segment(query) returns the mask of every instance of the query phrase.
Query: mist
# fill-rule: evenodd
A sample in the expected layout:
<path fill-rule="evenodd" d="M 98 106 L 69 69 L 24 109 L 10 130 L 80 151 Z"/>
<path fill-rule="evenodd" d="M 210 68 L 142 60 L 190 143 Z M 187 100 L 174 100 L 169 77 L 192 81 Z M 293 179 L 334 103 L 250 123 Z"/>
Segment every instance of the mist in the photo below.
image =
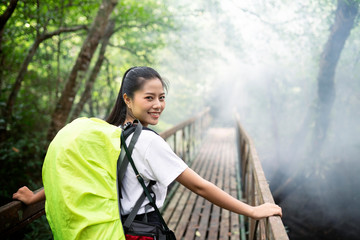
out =
<path fill-rule="evenodd" d="M 300 1 L 230 1 L 213 1 L 199 2 L 184 1 L 170 5 L 176 10 L 176 16 L 184 23 L 178 33 L 169 39 L 173 47 L 163 50 L 159 55 L 162 61 L 158 69 L 172 82 L 167 105 L 178 110 L 174 113 L 163 115 L 167 121 L 183 119 L 206 106 L 211 106 L 214 126 L 234 127 L 233 112 L 238 112 L 246 129 L 254 141 L 266 175 L 276 202 L 283 208 L 283 220 L 291 239 L 356 239 L 360 233 L 360 209 L 358 205 L 360 198 L 360 128 L 357 123 L 360 118 L 360 102 L 359 61 L 360 55 L 359 24 L 355 24 L 342 52 L 335 74 L 335 101 L 331 111 L 331 118 L 325 141 L 316 154 L 310 154 L 312 148 L 317 96 L 317 76 L 319 69 L 319 59 L 329 34 L 329 29 L 333 21 L 336 3 L 304 3 Z"/>

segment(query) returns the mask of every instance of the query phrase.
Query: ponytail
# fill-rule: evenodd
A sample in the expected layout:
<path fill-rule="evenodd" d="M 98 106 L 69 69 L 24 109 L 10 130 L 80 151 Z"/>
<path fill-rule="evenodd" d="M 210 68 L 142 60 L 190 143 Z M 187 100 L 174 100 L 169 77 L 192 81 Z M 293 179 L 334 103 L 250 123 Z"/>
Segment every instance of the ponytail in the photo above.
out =
<path fill-rule="evenodd" d="M 123 88 L 124 90 L 124 85 L 125 79 L 128 73 L 129 72 L 136 67 L 131 67 L 133 68 L 128 69 L 124 74 L 118 96 L 114 107 L 113 107 L 112 111 L 108 117 L 107 116 L 106 122 L 107 122 L 116 126 L 123 124 L 126 118 L 127 110 L 127 105 L 126 105 L 123 97 L 124 93 Z"/>

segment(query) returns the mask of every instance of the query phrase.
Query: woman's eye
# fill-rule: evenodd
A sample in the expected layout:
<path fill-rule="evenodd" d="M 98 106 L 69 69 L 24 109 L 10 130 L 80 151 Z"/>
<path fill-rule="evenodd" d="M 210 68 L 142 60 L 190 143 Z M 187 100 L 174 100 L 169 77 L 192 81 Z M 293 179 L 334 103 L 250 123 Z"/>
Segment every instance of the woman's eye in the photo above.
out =
<path fill-rule="evenodd" d="M 150 100 L 153 98 L 151 96 L 147 96 L 147 97 L 144 98 Z"/>
<path fill-rule="evenodd" d="M 158 99 L 162 100 L 165 100 L 165 96 L 162 96 Z"/>

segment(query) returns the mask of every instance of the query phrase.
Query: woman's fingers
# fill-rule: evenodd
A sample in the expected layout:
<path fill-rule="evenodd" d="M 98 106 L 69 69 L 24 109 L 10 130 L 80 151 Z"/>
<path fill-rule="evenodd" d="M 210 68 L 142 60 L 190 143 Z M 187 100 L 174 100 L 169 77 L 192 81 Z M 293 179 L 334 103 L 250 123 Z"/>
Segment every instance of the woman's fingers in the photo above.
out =
<path fill-rule="evenodd" d="M 259 219 L 271 216 L 278 216 L 282 217 L 282 209 L 278 205 L 270 203 L 266 203 L 255 207 L 254 217 L 252 218 L 257 219 Z"/>
<path fill-rule="evenodd" d="M 28 187 L 24 186 L 20 188 L 19 188 L 17 192 L 13 194 L 13 199 L 16 199 L 21 201 L 27 204 L 31 203 L 31 199 L 33 198 L 34 194 Z"/>

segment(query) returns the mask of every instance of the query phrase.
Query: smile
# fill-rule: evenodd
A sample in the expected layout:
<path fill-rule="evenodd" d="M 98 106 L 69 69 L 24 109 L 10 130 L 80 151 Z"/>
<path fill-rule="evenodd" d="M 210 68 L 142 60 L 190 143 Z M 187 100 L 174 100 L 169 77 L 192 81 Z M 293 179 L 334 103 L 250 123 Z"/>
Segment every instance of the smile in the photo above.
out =
<path fill-rule="evenodd" d="M 154 117 L 159 117 L 160 116 L 160 112 L 150 112 L 149 114 Z"/>

